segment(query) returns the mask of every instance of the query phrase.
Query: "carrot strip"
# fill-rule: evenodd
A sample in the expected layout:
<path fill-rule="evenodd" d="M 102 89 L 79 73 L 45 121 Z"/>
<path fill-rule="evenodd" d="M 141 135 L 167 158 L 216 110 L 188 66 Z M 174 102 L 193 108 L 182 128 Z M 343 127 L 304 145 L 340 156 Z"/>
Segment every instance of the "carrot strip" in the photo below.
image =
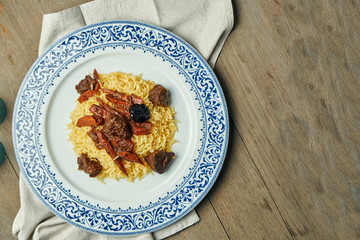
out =
<path fill-rule="evenodd" d="M 96 91 L 98 91 L 100 88 L 100 86 L 98 74 L 96 69 L 94 69 L 93 73 L 93 77 L 96 82 L 94 89 Z"/>
<path fill-rule="evenodd" d="M 88 126 L 97 126 L 98 124 L 98 123 L 95 118 L 94 116 L 92 116 L 86 115 L 78 119 L 77 123 L 76 124 L 77 127 Z"/>
<path fill-rule="evenodd" d="M 97 92 L 94 90 L 87 90 L 87 91 L 80 95 L 80 97 L 78 99 L 79 102 L 81 103 L 87 100 L 92 96 L 94 96 Z"/>
<path fill-rule="evenodd" d="M 134 163 L 138 163 L 143 164 L 139 159 L 137 155 L 133 153 L 124 151 L 120 151 L 119 150 L 118 155 L 121 157 L 126 160 Z"/>

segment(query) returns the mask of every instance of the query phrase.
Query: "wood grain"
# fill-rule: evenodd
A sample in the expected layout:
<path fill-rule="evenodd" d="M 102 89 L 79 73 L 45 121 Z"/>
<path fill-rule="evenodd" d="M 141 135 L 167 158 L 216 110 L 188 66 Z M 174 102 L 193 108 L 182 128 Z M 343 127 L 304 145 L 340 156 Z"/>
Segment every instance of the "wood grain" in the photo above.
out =
<path fill-rule="evenodd" d="M 5 147 L 11 163 L 6 169 L 0 170 L 8 174 L 19 175 L 19 170 L 12 147 L 11 130 L 11 123 L 12 111 L 18 89 L 28 69 L 37 58 L 38 42 L 40 35 L 42 14 L 54 12 L 78 5 L 87 1 L 57 1 L 51 4 L 37 1 L 25 1 L 25 6 L 21 5 L 20 1 L 5 1 L 1 4 L 0 21 L 6 34 L 1 35 L 0 49 L 4 49 L 0 57 L 9 58 L 1 64 L 0 75 L 1 79 L 6 79 L 4 88 L 0 88 L 0 96 L 4 99 L 9 111 L 5 122 L 0 126 L 1 132 L 0 138 Z M 192 239 L 200 235 L 207 239 L 214 236 L 219 239 L 226 239 L 227 237 L 222 225 L 209 201 L 205 198 L 197 209 L 202 219 L 194 228 L 189 228 L 178 235 L 171 236 L 171 238 Z M 4 233 L 0 232 L 1 239 L 12 239 L 11 234 L 11 225 L 19 207 L 18 187 L 11 189 L 11 194 L 15 196 L 16 202 L 13 207 L 4 212 L 4 223 L 1 228 Z M 10 178 L 10 183 L 18 185 L 18 178 Z M 12 203 L 4 200 L 4 205 L 7 206 Z M 33 20 L 30 25 L 29 19 Z M 11 168 L 11 164 L 16 170 Z M 0 187 L 3 187 L 0 181 Z M 16 37 L 21 35 L 21 38 Z M 9 41 L 12 44 L 8 45 Z M 15 59 L 15 56 L 20 59 Z M 5 90 L 10 88 L 10 91 Z"/>
<path fill-rule="evenodd" d="M 235 127 L 231 123 L 231 133 L 227 159 L 217 182 L 209 194 L 209 198 L 230 239 L 292 239 L 272 197 L 269 193 L 267 187 L 249 154 Z"/>
<path fill-rule="evenodd" d="M 360 233 L 360 4 L 357 0 L 349 1 L 321 0 L 315 1 L 293 0 L 233 0 L 235 26 L 220 55 L 215 71 L 226 95 L 231 119 L 231 135 L 228 152 L 223 169 L 213 188 L 197 208 L 202 221 L 167 239 L 360 239 Z M 0 239 L 11 239 L 11 225 L 19 207 L 18 178 L 19 171 L 12 145 L 11 118 L 17 91 L 26 73 L 36 58 L 43 14 L 59 11 L 83 3 L 87 0 L 46 1 L 36 0 L 1 0 L 0 5 L 0 95 L 4 100 L 8 109 L 8 116 L 0 126 L 0 140 L 5 146 L 7 158 L 0 168 Z"/>
<path fill-rule="evenodd" d="M 201 219 L 198 223 L 176 234 L 165 239 L 170 240 L 180 240 L 189 239 L 187 240 L 196 239 L 229 239 L 225 230 L 215 211 L 208 198 L 209 197 L 205 197 L 197 207 L 196 210 L 198 214 Z"/>
<path fill-rule="evenodd" d="M 18 178 L 9 161 L 7 157 L 4 162 L 0 167 L 0 216 L 0 239 L 11 239 L 11 231 L 13 220 L 19 208 L 19 197 Z"/>
<path fill-rule="evenodd" d="M 233 32 L 222 53 L 217 65 L 217 70 L 228 95 L 234 122 L 254 162 L 265 182 L 283 218 L 289 232 L 294 239 L 355 239 L 360 237 L 359 179 L 359 142 L 360 138 L 359 123 L 360 112 L 359 91 L 360 28 L 359 15 L 359 4 L 354 1 L 341 2 L 327 1 L 238 1 L 236 8 L 240 9 L 237 21 L 239 25 Z M 237 58 L 228 58 L 232 53 Z"/>
<path fill-rule="evenodd" d="M 4 100 L 7 110 L 7 115 L 4 121 L 0 126 L 0 139 L 4 146 L 12 166 L 13 166 L 19 175 L 19 169 L 17 165 L 12 145 L 12 136 L 11 132 L 12 126 L 11 127 L 12 112 L 17 92 L 19 87 L 26 72 L 33 62 L 33 58 L 30 57 L 27 50 L 22 43 L 21 39 L 17 36 L 19 35 L 7 14 L 3 5 L 1 5 L 0 18 L 0 62 L 1 60 L 0 77 L 1 84 L 0 93 L 0 97 Z"/>

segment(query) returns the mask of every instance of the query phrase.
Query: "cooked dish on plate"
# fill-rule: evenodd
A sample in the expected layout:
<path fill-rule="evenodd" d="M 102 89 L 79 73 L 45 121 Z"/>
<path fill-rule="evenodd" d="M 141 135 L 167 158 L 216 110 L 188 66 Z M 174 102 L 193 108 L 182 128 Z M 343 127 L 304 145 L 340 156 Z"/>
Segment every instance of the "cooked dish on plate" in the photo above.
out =
<path fill-rule="evenodd" d="M 77 156 L 78 169 L 83 171 L 91 177 L 95 177 L 102 182 L 104 178 L 120 179 L 125 178 L 129 181 L 142 178 L 147 174 L 153 171 L 159 174 L 164 173 L 169 167 L 176 155 L 170 149 L 175 142 L 174 135 L 177 130 L 176 122 L 174 118 L 175 112 L 171 105 L 170 92 L 162 86 L 151 81 L 142 79 L 140 75 L 135 76 L 129 73 L 115 72 L 104 74 L 98 74 L 95 68 L 92 75 L 86 75 L 74 88 L 79 94 L 75 108 L 70 114 L 71 122 L 67 125 L 70 131 L 68 135 L 74 151 Z"/>

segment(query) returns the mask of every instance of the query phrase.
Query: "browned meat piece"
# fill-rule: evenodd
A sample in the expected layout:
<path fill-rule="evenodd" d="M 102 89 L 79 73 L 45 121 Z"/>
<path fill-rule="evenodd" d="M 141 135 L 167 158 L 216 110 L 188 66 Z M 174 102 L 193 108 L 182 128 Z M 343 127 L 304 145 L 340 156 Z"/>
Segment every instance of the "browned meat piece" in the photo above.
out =
<path fill-rule="evenodd" d="M 90 160 L 90 159 L 86 153 L 82 153 L 77 159 L 78 166 L 78 170 L 84 170 L 85 173 L 89 174 L 90 177 L 94 177 L 98 175 L 102 170 L 102 167 L 99 161 L 95 158 L 95 160 Z"/>
<path fill-rule="evenodd" d="M 107 95 L 111 95 L 111 98 L 114 99 L 121 100 L 121 101 L 129 103 L 130 105 L 135 103 L 136 104 L 144 104 L 144 101 L 139 97 L 133 94 L 129 95 L 128 95 L 124 93 L 115 91 L 110 89 L 103 88 L 99 89 L 104 93 L 107 93 Z M 107 100 L 111 101 L 110 99 Z M 116 104 L 115 102 L 114 104 Z"/>
<path fill-rule="evenodd" d="M 160 85 L 156 85 L 149 93 L 149 100 L 156 105 L 158 105 L 164 107 L 168 106 L 170 104 L 170 100 L 169 91 L 162 86 Z"/>
<path fill-rule="evenodd" d="M 97 135 L 97 130 L 94 128 L 93 128 L 87 133 L 88 135 L 93 141 L 98 149 L 102 149 L 103 147 L 100 141 L 100 140 Z"/>
<path fill-rule="evenodd" d="M 116 157 L 116 153 L 114 149 L 104 134 L 100 131 L 94 128 L 86 134 L 88 134 L 88 135 L 93 141 L 98 149 L 105 149 L 105 151 L 109 154 L 111 158 L 115 158 Z"/>
<path fill-rule="evenodd" d="M 128 102 L 120 99 L 116 96 L 112 94 L 106 94 L 105 97 L 107 100 L 115 105 L 119 105 L 121 106 L 125 104 L 128 104 Z"/>
<path fill-rule="evenodd" d="M 122 172 L 128 177 L 128 175 L 122 161 L 123 161 L 120 157 L 116 159 L 115 158 L 114 162 L 119 168 L 121 171 Z"/>
<path fill-rule="evenodd" d="M 108 113 L 105 109 L 98 105 L 92 104 L 89 109 L 93 114 L 94 117 L 98 123 L 99 126 L 104 124 L 104 121 L 108 114 Z"/>
<path fill-rule="evenodd" d="M 111 144 L 116 152 L 118 156 L 120 151 L 124 151 L 131 152 L 133 149 L 134 144 L 131 139 L 116 139 L 118 140 L 113 139 L 112 141 L 111 139 Z"/>
<path fill-rule="evenodd" d="M 112 109 L 110 106 L 103 106 L 106 105 L 103 101 L 98 101 L 100 105 L 108 111 L 114 114 L 118 114 L 119 113 L 124 116 L 129 120 L 130 120 L 130 108 L 134 103 L 139 104 L 144 104 L 143 100 L 139 97 L 133 94 L 129 95 L 109 89 L 101 88 L 100 90 L 104 93 L 106 93 L 105 98 L 114 105 Z M 108 110 L 108 108 L 110 108 L 113 110 Z"/>
<path fill-rule="evenodd" d="M 132 134 L 131 133 L 131 129 L 127 121 L 124 116 L 109 115 L 105 120 L 105 122 L 103 126 L 102 131 L 109 141 L 113 140 L 113 139 L 117 140 L 118 139 L 127 139 L 131 138 Z"/>
<path fill-rule="evenodd" d="M 125 105 L 121 106 L 116 105 L 114 106 L 114 110 L 115 110 L 119 113 L 125 117 L 126 117 L 127 120 L 130 120 L 130 116 L 129 107 Z"/>
<path fill-rule="evenodd" d="M 97 98 L 97 100 L 101 107 L 105 109 L 109 114 L 107 115 L 112 114 L 120 117 L 124 116 L 122 114 L 112 108 L 108 105 L 101 100 L 103 99 Z"/>
<path fill-rule="evenodd" d="M 76 91 L 80 94 L 82 94 L 89 90 L 94 90 L 97 83 L 98 82 L 94 79 L 90 77 L 92 76 L 86 75 L 84 79 L 79 82 L 78 85 L 75 86 Z"/>
<path fill-rule="evenodd" d="M 144 104 L 144 101 L 139 97 L 133 94 L 132 94 L 129 96 L 131 100 L 132 105 L 133 104 Z"/>
<path fill-rule="evenodd" d="M 151 133 L 152 123 L 148 122 L 138 123 L 132 121 L 128 122 L 130 123 L 131 129 L 133 134 L 138 135 L 146 135 Z"/>
<path fill-rule="evenodd" d="M 125 101 L 117 99 L 118 98 L 113 95 L 109 94 L 106 94 L 105 96 L 107 100 L 113 104 L 114 104 L 114 110 L 115 110 L 126 117 L 128 119 L 130 119 L 130 111 L 129 111 L 131 104 L 129 101 Z"/>
<path fill-rule="evenodd" d="M 106 118 L 106 110 L 100 106 L 95 104 L 92 104 L 89 109 L 94 115 L 95 116 L 103 118 Z"/>
<path fill-rule="evenodd" d="M 113 160 L 116 156 L 116 152 L 115 151 L 106 137 L 101 131 L 96 131 L 97 136 L 99 140 L 100 145 L 101 143 L 101 148 L 104 148 L 105 150 L 110 156 Z"/>
<path fill-rule="evenodd" d="M 103 88 L 99 89 L 104 93 L 110 94 L 111 95 L 115 98 L 122 101 L 128 102 L 129 100 L 129 96 L 124 93 L 119 92 L 109 89 Z"/>
<path fill-rule="evenodd" d="M 176 155 L 172 152 L 167 152 L 163 150 L 158 150 L 150 154 L 145 157 L 145 160 L 151 168 L 154 171 L 160 174 L 164 173 L 167 169 L 172 160 L 175 156 Z"/>

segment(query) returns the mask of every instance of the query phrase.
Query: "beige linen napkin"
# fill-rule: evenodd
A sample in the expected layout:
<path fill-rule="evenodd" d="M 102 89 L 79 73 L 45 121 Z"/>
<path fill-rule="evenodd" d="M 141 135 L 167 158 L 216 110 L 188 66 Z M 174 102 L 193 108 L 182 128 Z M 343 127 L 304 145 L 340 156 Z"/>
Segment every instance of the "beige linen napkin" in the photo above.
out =
<path fill-rule="evenodd" d="M 59 12 L 44 15 L 41 36 L 39 46 L 39 55 L 48 47 L 61 37 L 83 26 L 94 23 L 113 20 L 128 20 L 141 21 L 162 27 L 173 32 L 181 37 L 197 49 L 208 62 L 212 68 L 213 67 L 224 43 L 233 26 L 233 12 L 230 0 L 116 0 L 97 0 Z M 12 231 L 14 236 L 21 239 L 121 239 L 121 237 L 98 235 L 80 229 L 67 223 L 62 219 L 56 216 L 41 203 L 28 187 L 21 173 L 20 175 L 20 209 L 14 220 Z M 200 220 L 194 209 L 187 215 L 173 224 L 156 232 L 125 238 L 138 240 L 149 239 L 162 239 L 196 223 Z"/>

